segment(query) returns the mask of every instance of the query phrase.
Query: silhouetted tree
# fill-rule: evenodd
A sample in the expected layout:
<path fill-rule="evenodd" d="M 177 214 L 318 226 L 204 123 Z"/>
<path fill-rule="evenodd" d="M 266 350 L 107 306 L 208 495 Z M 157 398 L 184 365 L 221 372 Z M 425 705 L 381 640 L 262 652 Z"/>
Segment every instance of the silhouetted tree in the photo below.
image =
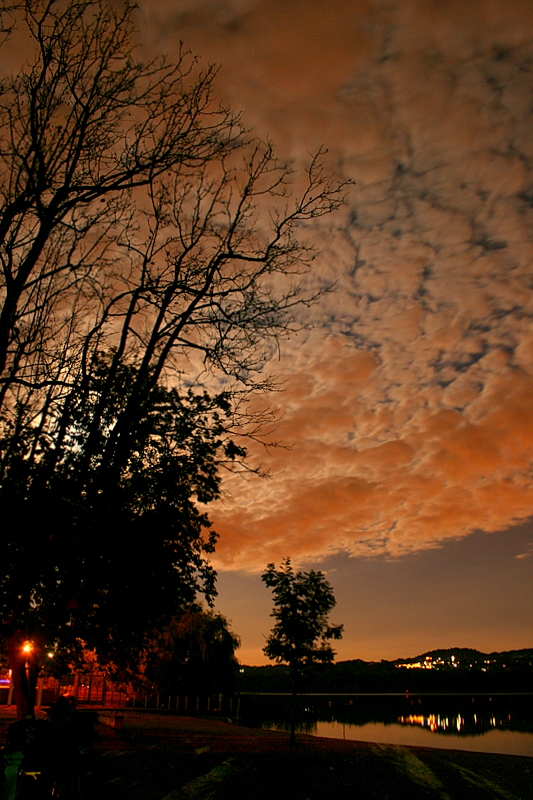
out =
<path fill-rule="evenodd" d="M 305 668 L 316 663 L 328 663 L 333 661 L 335 653 L 329 643 L 331 639 L 340 639 L 342 635 L 343 625 L 331 626 L 328 621 L 329 614 L 336 604 L 332 588 L 321 571 L 295 572 L 288 557 L 277 570 L 272 562 L 268 565 L 261 578 L 273 591 L 274 609 L 271 615 L 276 621 L 263 650 L 269 659 L 289 665 L 292 675 L 291 743 L 295 744 L 295 705 L 300 676 Z"/>
<path fill-rule="evenodd" d="M 149 681 L 157 685 L 159 692 L 194 697 L 233 692 L 235 688 L 238 665 L 235 653 L 240 644 L 239 637 L 231 631 L 228 620 L 221 614 L 205 610 L 196 605 L 176 616 L 159 632 L 149 647 L 144 674 Z"/>
<path fill-rule="evenodd" d="M 18 520 L 4 533 L 1 611 L 13 661 L 21 640 L 33 638 L 39 652 L 45 641 L 72 644 L 87 635 L 101 659 L 118 657 L 151 629 L 166 598 L 174 609 L 198 590 L 213 594 L 212 578 L 203 555 L 214 547 L 206 516 L 195 505 L 214 499 L 219 492 L 216 464 L 242 458 L 245 452 L 225 436 L 239 415 L 247 390 L 269 386 L 261 371 L 278 339 L 294 329 L 293 308 L 317 295 L 304 291 L 300 277 L 315 255 L 297 236 L 297 227 L 334 209 L 342 202 L 342 185 L 324 176 L 319 155 L 309 165 L 306 185 L 298 199 L 290 199 L 291 168 L 275 160 L 271 145 L 249 137 L 238 117 L 212 100 L 213 67 L 202 70 L 184 49 L 174 59 L 141 60 L 136 52 L 133 4 L 98 0 L 20 0 L 0 9 L 1 46 L 7 48 L 15 30 L 23 48 L 8 50 L 12 71 L 0 82 L 0 495 L 4 517 Z M 201 382 L 215 372 L 225 392 L 206 396 Z M 28 696 L 18 710 L 32 710 Z M 21 50 L 25 63 L 13 62 Z"/>
<path fill-rule="evenodd" d="M 209 600 L 215 594 L 214 573 L 207 560 L 217 540 L 206 514 L 198 509 L 197 502 L 206 504 L 218 496 L 220 482 L 219 465 L 245 455 L 243 450 L 225 436 L 230 407 L 227 397 L 189 392 L 185 395 L 157 384 L 152 388 L 136 426 L 128 430 L 128 445 L 119 452 L 108 450 L 105 471 L 96 459 L 84 468 L 85 444 L 100 383 L 106 380 L 107 368 L 104 363 L 93 376 L 89 395 L 71 406 L 62 444 L 42 445 L 37 462 L 22 456 L 12 461 L 0 489 L 0 502 L 7 519 L 16 520 L 16 527 L 5 536 L 8 569 L 0 576 L 1 601 L 17 699 L 22 712 L 32 708 L 35 682 L 45 649 L 53 652 L 57 661 L 75 663 L 82 655 L 83 646 L 96 649 L 100 663 L 112 663 L 115 669 L 134 670 L 153 629 L 168 622 L 168 610 L 180 603 L 192 603 L 200 590 Z M 123 367 L 121 387 L 102 417 L 100 453 L 105 452 L 118 413 L 135 378 L 135 369 Z M 31 640 L 31 659 L 22 646 Z"/>

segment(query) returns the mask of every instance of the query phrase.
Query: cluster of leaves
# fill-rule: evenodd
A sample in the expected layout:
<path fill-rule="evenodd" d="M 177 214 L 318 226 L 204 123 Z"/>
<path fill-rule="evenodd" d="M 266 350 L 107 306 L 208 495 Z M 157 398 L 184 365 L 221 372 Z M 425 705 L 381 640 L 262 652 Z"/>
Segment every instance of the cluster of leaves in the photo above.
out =
<path fill-rule="evenodd" d="M 276 621 L 263 649 L 267 657 L 279 663 L 287 663 L 295 672 L 314 663 L 327 663 L 332 661 L 335 654 L 328 640 L 341 638 L 343 625 L 331 626 L 328 621 L 329 614 L 336 604 L 332 588 L 322 573 L 317 571 L 303 572 L 295 572 L 288 557 L 277 570 L 273 563 L 269 564 L 261 577 L 268 587 L 272 588 L 274 601 L 274 609 L 271 615 Z"/>
<path fill-rule="evenodd" d="M 6 514 L 24 531 L 24 535 L 6 537 L 6 571 L 0 578 L 0 598 L 4 619 L 16 619 L 18 626 L 30 630 L 45 626 L 48 647 L 61 642 L 63 648 L 77 648 L 81 640 L 98 649 L 100 657 L 121 664 L 128 653 L 141 649 L 146 635 L 178 601 L 192 602 L 198 590 L 213 597 L 215 575 L 205 559 L 214 547 L 216 536 L 205 513 L 198 508 L 218 496 L 220 483 L 219 464 L 246 454 L 225 437 L 230 406 L 226 396 L 176 392 L 158 385 L 152 390 L 138 423 L 127 431 L 127 441 L 116 441 L 112 448 L 114 423 L 136 374 L 132 368 L 123 368 L 121 390 L 112 396 L 98 431 L 99 446 L 94 454 L 86 451 L 94 404 L 99 398 L 99 384 L 106 379 L 107 370 L 104 362 L 95 373 L 86 395 L 69 404 L 69 419 L 61 419 L 62 440 L 41 437 L 39 451 L 30 460 L 22 438 L 0 485 L 0 501 Z"/>
<path fill-rule="evenodd" d="M 150 685 L 155 685 L 160 692 L 171 695 L 203 696 L 235 691 L 238 663 L 234 654 L 240 643 L 239 638 L 231 631 L 227 619 L 222 615 L 194 605 L 181 614 L 175 616 L 158 633 L 149 646 L 145 660 L 144 676 Z"/>
<path fill-rule="evenodd" d="M 330 626 L 328 619 L 330 612 L 336 604 L 332 588 L 322 572 L 294 572 L 290 559 L 286 557 L 278 570 L 273 563 L 269 563 L 261 579 L 273 590 L 274 609 L 271 615 L 276 621 L 263 650 L 267 657 L 279 663 L 284 663 L 289 666 L 292 682 L 292 706 L 290 722 L 290 737 L 291 745 L 295 744 L 296 695 L 303 672 L 314 664 L 326 664 L 333 661 L 335 654 L 329 642 L 333 639 L 341 639 L 343 630 L 343 625 Z"/>

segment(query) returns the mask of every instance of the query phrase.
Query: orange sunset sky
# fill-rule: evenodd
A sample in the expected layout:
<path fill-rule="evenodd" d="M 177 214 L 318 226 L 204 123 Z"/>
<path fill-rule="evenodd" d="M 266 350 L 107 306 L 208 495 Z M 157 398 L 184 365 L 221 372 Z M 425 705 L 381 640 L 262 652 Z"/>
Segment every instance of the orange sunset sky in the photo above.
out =
<path fill-rule="evenodd" d="M 286 449 L 251 448 L 251 463 L 263 462 L 270 479 L 233 477 L 225 482 L 226 495 L 210 512 L 220 539 L 214 563 L 219 571 L 219 610 L 230 617 L 243 642 L 240 658 L 245 663 L 265 663 L 261 650 L 270 627 L 271 596 L 258 577 L 265 564 L 290 556 L 296 564 L 326 570 L 339 602 L 332 621 L 345 623 L 345 637 L 337 649 L 340 658 L 378 659 L 414 655 L 435 647 L 466 646 L 495 651 L 532 646 L 533 592 L 532 464 L 533 460 L 533 4 L 525 0 L 140 0 L 138 14 L 141 43 L 146 52 L 172 52 L 181 38 L 204 61 L 222 65 L 216 84 L 221 98 L 244 112 L 246 122 L 274 142 L 279 155 L 302 163 L 322 144 L 328 147 L 328 164 L 341 176 L 355 180 L 344 209 L 307 233 L 321 248 L 310 281 L 335 282 L 335 289 L 305 315 L 309 330 L 286 342 L 269 367 L 284 387 L 269 399 L 281 417 L 275 436 Z"/>

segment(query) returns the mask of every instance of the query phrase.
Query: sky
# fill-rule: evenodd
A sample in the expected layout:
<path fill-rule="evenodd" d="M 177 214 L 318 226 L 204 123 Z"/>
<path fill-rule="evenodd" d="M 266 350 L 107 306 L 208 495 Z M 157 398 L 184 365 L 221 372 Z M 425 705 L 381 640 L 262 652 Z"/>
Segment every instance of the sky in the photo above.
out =
<path fill-rule="evenodd" d="M 214 563 L 219 573 L 217 609 L 228 616 L 243 642 L 239 657 L 244 664 L 267 663 L 262 650 L 271 625 L 271 594 L 259 578 L 267 563 L 290 557 L 299 568 L 324 570 L 339 602 L 331 620 L 345 625 L 344 639 L 336 647 L 339 658 L 390 659 L 417 655 L 433 648 L 459 646 L 491 651 L 533 646 L 532 402 L 533 390 L 533 4 L 526 0 L 253 0 L 140 0 L 138 11 L 143 48 L 172 54 L 181 39 L 204 61 L 220 64 L 216 90 L 262 136 L 269 136 L 281 158 L 291 157 L 299 168 L 320 145 L 328 147 L 328 166 L 341 177 L 355 180 L 342 211 L 318 223 L 314 237 L 321 250 L 313 274 L 336 285 L 308 314 L 309 329 L 283 344 L 280 358 L 268 366 L 284 387 L 269 399 L 281 417 L 275 435 L 284 448 L 250 448 L 251 463 L 269 471 L 268 479 L 235 476 L 225 482 L 225 497 L 209 510 L 220 538 Z"/>

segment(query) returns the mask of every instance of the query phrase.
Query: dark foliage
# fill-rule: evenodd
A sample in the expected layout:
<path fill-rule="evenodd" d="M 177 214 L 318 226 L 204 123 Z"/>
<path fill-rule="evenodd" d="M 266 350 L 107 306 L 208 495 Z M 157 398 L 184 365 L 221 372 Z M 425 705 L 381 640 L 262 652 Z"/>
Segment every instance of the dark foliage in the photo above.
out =
<path fill-rule="evenodd" d="M 444 649 L 429 652 L 435 656 L 448 659 L 448 665 L 438 669 L 404 669 L 399 664 L 423 661 L 428 654 L 411 659 L 394 661 L 366 662 L 362 660 L 340 661 L 307 671 L 305 684 L 306 692 L 353 693 L 414 693 L 420 692 L 443 693 L 529 692 L 533 676 L 533 651 L 529 649 L 488 654 L 466 649 Z M 290 692 L 292 684 L 290 671 L 286 666 L 281 665 L 261 667 L 243 667 L 243 673 L 240 677 L 240 685 L 243 692 Z M 459 662 L 457 667 L 450 666 L 451 655 L 455 655 Z M 464 660 L 459 660 L 462 652 Z"/>
<path fill-rule="evenodd" d="M 228 621 L 223 615 L 205 610 L 198 606 L 194 606 L 175 616 L 157 635 L 148 648 L 144 673 L 145 678 L 163 694 L 202 697 L 235 692 L 238 666 L 235 653 L 240 643 L 239 638 L 231 631 Z"/>
<path fill-rule="evenodd" d="M 101 661 L 125 669 L 138 663 L 139 654 L 153 628 L 165 623 L 178 598 L 182 604 L 192 603 L 199 591 L 211 598 L 214 593 L 214 574 L 206 559 L 217 541 L 206 514 L 199 510 L 197 502 L 207 503 L 219 494 L 219 463 L 245 454 L 224 436 L 229 408 L 227 397 L 190 393 L 184 396 L 158 385 L 150 393 L 138 423 L 115 448 L 108 448 L 115 419 L 135 377 L 133 369 L 124 369 L 121 388 L 103 417 L 97 457 L 86 459 L 86 443 L 92 416 L 92 405 L 99 398 L 99 384 L 105 381 L 106 367 L 102 364 L 86 396 L 69 405 L 70 418 L 61 422 L 64 432 L 63 442 L 42 440 L 38 458 L 28 459 L 21 439 L 18 459 L 12 459 L 0 489 L 0 503 L 25 535 L 7 537 L 6 572 L 0 578 L 3 619 L 16 620 L 17 628 L 32 634 L 40 630 L 41 648 L 52 648 L 60 659 L 81 657 L 82 645 L 97 649 Z"/>
<path fill-rule="evenodd" d="M 328 641 L 342 638 L 343 625 L 330 626 L 328 619 L 329 614 L 336 604 L 332 588 L 321 572 L 295 572 L 288 557 L 277 571 L 274 564 L 269 564 L 261 579 L 273 590 L 274 609 L 271 615 L 276 621 L 263 650 L 270 659 L 280 663 L 285 663 L 290 667 L 292 683 L 291 743 L 295 743 L 295 715 L 296 695 L 303 670 L 317 664 L 327 664 L 332 662 L 335 654 Z"/>
<path fill-rule="evenodd" d="M 227 430 L 250 421 L 242 404 L 253 387 L 266 388 L 270 380 L 259 375 L 279 339 L 294 329 L 293 309 L 311 302 L 323 289 L 305 291 L 300 276 L 307 271 L 315 253 L 297 235 L 297 227 L 338 207 L 342 200 L 342 185 L 324 175 L 319 155 L 311 161 L 301 197 L 290 199 L 291 166 L 276 161 L 271 145 L 249 137 L 239 117 L 213 100 L 214 68 L 202 69 L 185 49 L 168 58 L 143 61 L 136 50 L 135 5 L 96 0 L 21 0 L 0 9 L 1 46 L 16 32 L 24 43 L 24 63 L 9 65 L 0 84 L 0 500 L 3 519 L 11 521 L 3 538 L 2 631 L 8 639 L 17 695 L 33 682 L 45 644 L 72 656 L 84 646 L 97 647 L 101 662 L 126 668 L 166 613 L 194 600 L 197 592 L 213 596 L 213 575 L 206 560 L 216 541 L 202 507 L 219 495 L 218 465 L 241 460 L 245 450 L 232 442 Z M 215 375 L 224 392 L 207 395 L 202 386 Z M 30 664 L 19 648 L 26 638 L 34 642 Z M 18 713 L 31 710 L 32 698 L 27 696 Z M 254 434 L 263 419 L 252 418 Z"/>
<path fill-rule="evenodd" d="M 329 614 L 336 604 L 332 589 L 322 573 L 314 571 L 295 573 L 291 565 L 290 559 L 286 559 L 278 571 L 273 564 L 269 564 L 261 579 L 273 590 L 274 610 L 271 615 L 276 621 L 271 633 L 263 650 L 269 658 L 278 662 L 286 662 L 295 672 L 314 663 L 328 663 L 334 659 L 334 651 L 329 643 L 330 639 L 341 639 L 343 625 L 331 626 L 328 621 Z"/>

